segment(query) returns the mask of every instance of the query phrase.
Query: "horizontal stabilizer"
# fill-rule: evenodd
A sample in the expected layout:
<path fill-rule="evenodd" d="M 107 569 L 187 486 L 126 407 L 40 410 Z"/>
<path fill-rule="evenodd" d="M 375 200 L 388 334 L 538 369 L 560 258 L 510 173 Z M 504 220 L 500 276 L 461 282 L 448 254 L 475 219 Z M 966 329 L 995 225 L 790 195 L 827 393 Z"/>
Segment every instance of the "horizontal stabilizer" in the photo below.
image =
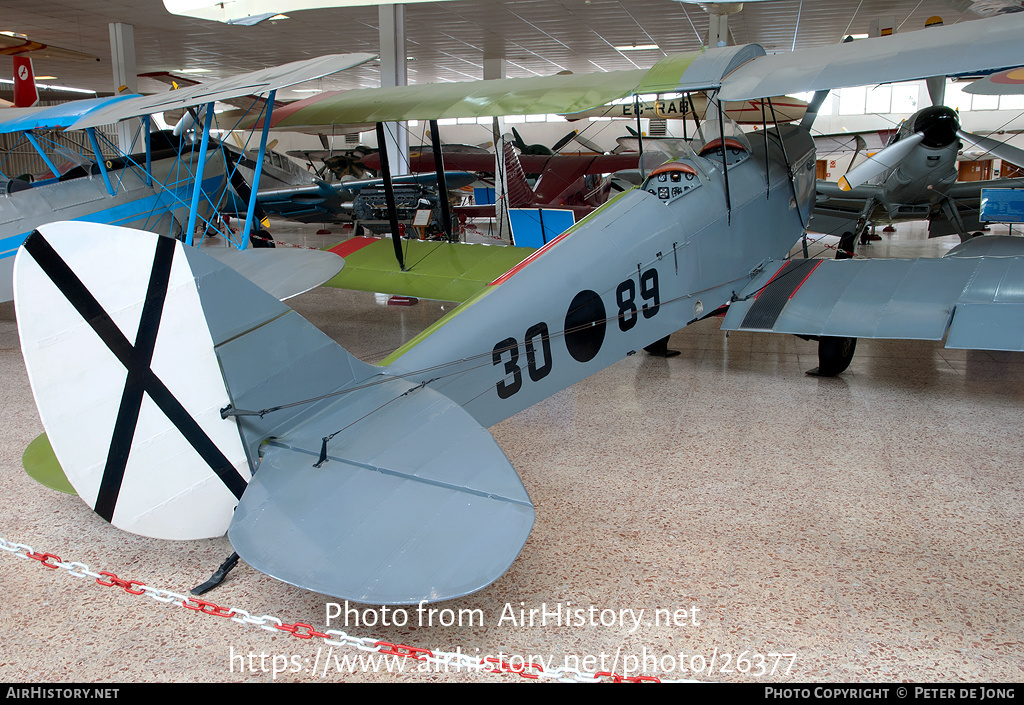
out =
<path fill-rule="evenodd" d="M 981 256 L 998 257 L 1013 257 L 1024 256 L 1024 237 L 1014 236 L 986 235 L 971 238 L 962 242 L 948 251 L 943 257 L 977 257 Z"/>
<path fill-rule="evenodd" d="M 768 331 L 801 335 L 873 338 L 940 340 L 949 332 L 948 346 L 978 349 L 1024 350 L 1024 335 L 1010 335 L 1000 328 L 1012 325 L 1015 331 L 1021 328 L 1019 314 L 1024 313 L 1024 291 L 1011 283 L 1024 276 L 1024 256 L 978 257 L 963 251 L 958 255 L 932 259 L 793 260 L 771 264 L 753 278 L 730 307 L 721 327 L 726 330 Z M 983 237 L 971 241 L 978 252 L 989 248 Z"/>
<path fill-rule="evenodd" d="M 233 269 L 279 300 L 285 300 L 319 286 L 339 273 L 344 265 L 344 260 L 331 252 L 305 249 L 277 248 L 239 250 L 233 247 L 219 248 L 204 248 L 203 252 Z"/>
<path fill-rule="evenodd" d="M 478 590 L 498 578 L 518 555 L 533 525 L 533 507 L 515 471 L 488 432 L 455 403 L 437 391 L 386 375 L 386 370 L 360 362 L 294 312 L 276 316 L 246 316 L 245 332 L 217 343 L 217 353 L 247 453 L 260 465 L 233 518 L 228 536 L 239 555 L 257 569 L 289 583 L 340 598 L 369 603 L 404 604 L 452 598 Z M 256 292 L 235 291 L 235 296 L 257 300 Z M 267 300 L 268 315 L 281 304 Z"/>
<path fill-rule="evenodd" d="M 535 509 L 513 468 L 488 432 L 454 402 L 438 392 L 397 378 L 343 396 L 303 425 L 276 438 L 264 452 L 259 469 L 239 505 L 228 535 L 235 549 L 250 565 L 282 581 L 339 598 L 369 604 L 412 604 L 456 598 L 481 589 L 505 573 L 531 533 Z M 344 429 L 327 443 L 326 461 L 318 466 L 323 439 Z"/>

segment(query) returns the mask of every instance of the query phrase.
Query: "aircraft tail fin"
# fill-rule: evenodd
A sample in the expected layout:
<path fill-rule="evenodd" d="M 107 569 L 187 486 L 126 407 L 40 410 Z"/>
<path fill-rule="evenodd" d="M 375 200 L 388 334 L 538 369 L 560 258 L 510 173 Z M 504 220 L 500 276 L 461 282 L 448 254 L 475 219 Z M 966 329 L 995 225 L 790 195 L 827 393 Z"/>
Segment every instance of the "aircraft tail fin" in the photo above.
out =
<path fill-rule="evenodd" d="M 534 203 L 534 192 L 530 186 L 525 173 L 512 142 L 505 140 L 503 144 L 503 154 L 504 170 L 502 174 L 504 183 L 508 207 L 513 208 L 528 207 Z"/>
<path fill-rule="evenodd" d="M 14 261 L 14 295 L 23 354 L 39 412 L 56 456 L 79 496 L 107 521 L 130 532 L 158 538 L 191 539 L 223 535 L 251 474 L 234 422 L 220 418 L 219 409 L 230 401 L 214 353 L 210 327 L 202 325 L 204 298 L 215 294 L 214 287 L 202 292 L 184 246 L 175 240 L 135 230 L 82 222 L 56 222 L 41 227 L 27 238 Z"/>
<path fill-rule="evenodd" d="M 292 310 L 230 268 L 172 239 L 107 225 L 69 222 L 44 225 L 27 240 L 15 263 L 16 305 L 24 356 L 41 417 L 55 453 L 79 496 L 116 527 L 158 538 L 195 538 L 227 534 L 238 554 L 258 570 L 295 585 L 340 598 L 375 604 L 408 604 L 449 599 L 477 591 L 499 577 L 518 555 L 532 527 L 534 510 L 518 476 L 489 433 L 460 406 L 438 391 L 358 360 Z"/>
<path fill-rule="evenodd" d="M 35 80 L 31 57 L 16 55 L 13 58 L 14 66 L 14 107 L 32 107 L 39 101 L 38 91 Z"/>

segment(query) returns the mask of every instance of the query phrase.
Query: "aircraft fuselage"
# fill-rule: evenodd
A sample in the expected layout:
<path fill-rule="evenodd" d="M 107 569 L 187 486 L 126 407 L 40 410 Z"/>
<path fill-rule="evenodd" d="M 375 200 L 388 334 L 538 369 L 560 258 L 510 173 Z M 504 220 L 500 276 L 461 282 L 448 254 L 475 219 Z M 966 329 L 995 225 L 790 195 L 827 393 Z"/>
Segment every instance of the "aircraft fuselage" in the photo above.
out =
<path fill-rule="evenodd" d="M 766 154 L 763 133 L 749 134 L 749 152 L 732 151 L 728 156 L 728 193 L 720 154 L 680 160 L 695 173 L 661 181 L 653 175 L 644 184 L 613 199 L 502 277 L 389 359 L 389 373 L 425 381 L 463 406 L 484 426 L 490 426 L 664 337 L 724 305 L 748 281 L 750 272 L 769 259 L 782 259 L 802 234 L 814 198 L 815 166 L 813 143 L 807 132 L 794 126 L 781 128 L 794 177 L 791 183 L 777 138 L 771 140 Z"/>
<path fill-rule="evenodd" d="M 917 112 L 903 123 L 890 144 L 919 132 L 924 133 L 924 139 L 898 166 L 886 172 L 880 179 L 883 189 L 882 202 L 891 217 L 900 217 L 900 206 L 924 206 L 936 204 L 946 196 L 949 186 L 957 180 L 957 169 L 956 160 L 961 144 L 957 136 L 960 121 L 953 110 L 944 106 L 933 106 Z"/>

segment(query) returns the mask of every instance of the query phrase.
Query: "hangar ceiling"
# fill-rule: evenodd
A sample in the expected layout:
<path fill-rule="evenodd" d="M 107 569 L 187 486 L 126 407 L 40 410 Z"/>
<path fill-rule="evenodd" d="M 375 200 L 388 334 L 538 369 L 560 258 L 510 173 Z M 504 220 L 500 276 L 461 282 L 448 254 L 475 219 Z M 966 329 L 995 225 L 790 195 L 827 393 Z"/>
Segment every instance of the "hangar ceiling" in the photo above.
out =
<path fill-rule="evenodd" d="M 454 0 L 406 6 L 409 83 L 482 79 L 483 58 L 505 57 L 509 77 L 553 74 L 560 71 L 587 72 L 648 67 L 667 54 L 698 49 L 707 36 L 709 17 L 698 5 L 666 0 Z M 134 26 L 138 72 L 206 69 L 197 79 L 219 77 L 327 53 L 378 52 L 378 8 L 308 10 L 293 13 L 288 19 L 245 28 L 169 15 L 160 0 L 6 0 L 0 30 L 24 33 L 33 40 L 99 56 L 100 62 L 70 62 L 36 59 L 36 73 L 57 76 L 57 83 L 106 92 L 112 88 L 108 23 L 120 21 Z M 846 33 L 866 33 L 873 19 L 894 16 L 898 32 L 920 29 L 930 15 L 940 15 L 947 24 L 980 18 L 968 0 L 776 0 L 747 4 L 729 19 L 734 43 L 756 42 L 775 52 L 839 42 Z M 369 65 L 324 80 L 319 87 L 332 89 L 379 86 L 377 66 Z M 619 51 L 615 46 L 657 44 L 655 50 Z M 166 90 L 161 84 L 141 81 L 141 91 Z"/>

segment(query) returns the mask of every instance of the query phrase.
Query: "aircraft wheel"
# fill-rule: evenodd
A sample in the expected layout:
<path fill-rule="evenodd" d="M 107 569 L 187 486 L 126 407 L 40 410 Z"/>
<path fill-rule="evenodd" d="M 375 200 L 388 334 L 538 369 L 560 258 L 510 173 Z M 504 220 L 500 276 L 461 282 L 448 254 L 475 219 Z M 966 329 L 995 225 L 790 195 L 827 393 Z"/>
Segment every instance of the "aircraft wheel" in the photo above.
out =
<path fill-rule="evenodd" d="M 836 251 L 835 259 L 853 258 L 857 236 L 851 231 L 845 231 L 841 237 Z"/>
<path fill-rule="evenodd" d="M 276 246 L 269 232 L 261 230 L 257 231 L 253 231 L 250 235 L 250 243 L 253 248 L 274 248 Z"/>
<path fill-rule="evenodd" d="M 838 375 L 847 369 L 855 352 L 856 344 L 856 338 L 844 337 L 835 337 L 821 336 L 819 340 L 819 367 L 808 371 L 808 375 L 831 377 Z"/>

